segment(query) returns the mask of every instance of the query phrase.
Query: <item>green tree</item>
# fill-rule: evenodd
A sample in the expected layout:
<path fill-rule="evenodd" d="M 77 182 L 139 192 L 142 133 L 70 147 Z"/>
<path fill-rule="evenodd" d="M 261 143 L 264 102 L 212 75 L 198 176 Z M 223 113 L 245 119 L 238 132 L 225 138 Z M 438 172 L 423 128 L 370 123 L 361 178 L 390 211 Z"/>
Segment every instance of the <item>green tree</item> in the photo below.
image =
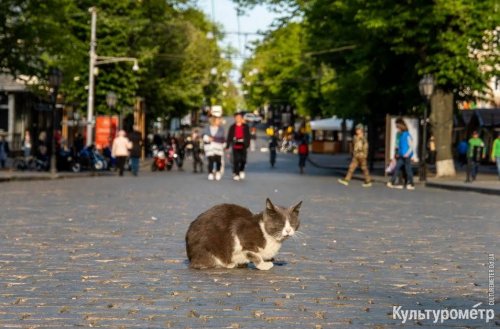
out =
<path fill-rule="evenodd" d="M 256 44 L 253 57 L 245 61 L 242 68 L 242 82 L 248 105 L 254 108 L 267 104 L 294 104 L 302 114 L 308 113 L 307 102 L 310 90 L 309 86 L 315 83 L 307 63 L 303 58 L 304 43 L 304 34 L 300 23 L 291 23 L 271 32 L 260 42 Z"/>
<path fill-rule="evenodd" d="M 214 93 L 219 94 L 222 76 L 230 67 L 229 61 L 221 59 L 219 47 L 215 39 L 206 38 L 210 30 L 220 39 L 221 34 L 202 12 L 195 8 L 196 2 L 189 0 L 128 0 L 124 1 L 108 0 L 48 0 L 43 2 L 23 0 L 5 0 L 0 3 L 0 18 L 4 23 L 0 25 L 0 68 L 16 76 L 25 75 L 37 77 L 39 82 L 44 84 L 49 66 L 58 66 L 64 73 L 64 82 L 61 89 L 66 101 L 85 111 L 87 103 L 88 59 L 90 33 L 90 16 L 88 9 L 94 5 L 97 9 L 97 52 L 99 56 L 132 57 L 139 58 L 140 72 L 132 72 L 132 63 L 120 63 L 101 65 L 96 80 L 96 95 L 95 104 L 97 113 L 109 113 L 105 100 L 107 92 L 114 91 L 118 96 L 117 109 L 132 107 L 138 94 L 146 99 L 149 118 L 179 116 L 192 109 L 200 107 L 207 96 L 205 92 L 207 84 L 215 86 Z M 218 70 L 217 80 L 212 81 L 210 73 L 214 67 Z"/>
<path fill-rule="evenodd" d="M 493 32 L 500 24 L 500 16 L 494 0 L 477 1 L 471 0 L 403 0 L 371 0 L 317 0 L 312 2 L 294 1 L 238 0 L 238 4 L 252 6 L 258 3 L 266 3 L 272 5 L 286 5 L 303 10 L 303 23 L 308 32 L 309 48 L 317 63 L 333 68 L 335 77 L 331 82 L 337 84 L 322 98 L 331 103 L 334 110 L 372 122 L 388 113 L 407 113 L 421 103 L 417 90 L 418 80 L 425 74 L 433 74 L 436 81 L 436 91 L 432 98 L 432 112 L 431 116 L 437 147 L 437 170 L 439 176 L 454 175 L 451 147 L 454 99 L 458 94 L 469 94 L 473 91 L 486 91 L 486 84 L 490 77 L 498 74 L 498 39 Z M 483 49 L 491 51 L 476 51 Z"/>

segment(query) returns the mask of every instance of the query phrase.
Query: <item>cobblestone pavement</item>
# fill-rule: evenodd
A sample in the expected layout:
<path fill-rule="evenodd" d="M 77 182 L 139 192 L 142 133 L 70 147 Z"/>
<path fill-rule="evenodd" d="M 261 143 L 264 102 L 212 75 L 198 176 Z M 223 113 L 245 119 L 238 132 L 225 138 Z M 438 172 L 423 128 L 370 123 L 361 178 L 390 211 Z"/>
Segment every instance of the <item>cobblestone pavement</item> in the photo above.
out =
<path fill-rule="evenodd" d="M 481 301 L 486 308 L 488 283 L 488 254 L 495 253 L 499 258 L 500 206 L 498 197 L 469 193 L 420 188 L 415 191 L 390 190 L 379 184 L 364 190 L 358 181 L 347 187 L 337 184 L 333 172 L 308 167 L 306 175 L 299 176 L 296 157 L 279 155 L 277 169 L 269 170 L 266 154 L 252 153 L 245 182 L 232 182 L 227 171 L 221 182 L 209 182 L 204 175 L 186 172 L 144 172 L 138 177 L 105 177 L 64 180 L 2 183 L 0 190 L 0 328 L 53 328 L 76 327 L 128 328 L 425 328 L 433 326 L 432 320 L 410 321 L 404 324 L 392 316 L 394 304 L 409 309 L 470 308 Z M 263 209 L 265 197 L 286 206 L 302 199 L 300 236 L 284 243 L 274 268 L 267 272 L 249 269 L 198 271 L 187 269 L 184 236 L 189 224 L 198 214 L 217 203 L 228 202 L 241 204 L 256 212 Z M 496 305 L 496 318 L 487 324 L 484 320 L 446 321 L 438 327 L 477 328 L 500 325 L 499 310 Z"/>

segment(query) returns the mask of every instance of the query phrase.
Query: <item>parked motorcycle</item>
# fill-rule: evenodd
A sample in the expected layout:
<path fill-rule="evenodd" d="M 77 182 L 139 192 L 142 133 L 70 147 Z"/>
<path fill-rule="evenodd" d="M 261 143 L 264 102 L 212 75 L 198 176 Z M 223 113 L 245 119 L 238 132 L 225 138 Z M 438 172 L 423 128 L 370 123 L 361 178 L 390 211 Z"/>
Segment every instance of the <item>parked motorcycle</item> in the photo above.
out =
<path fill-rule="evenodd" d="M 27 157 L 29 158 L 20 157 L 16 158 L 13 163 L 12 167 L 16 170 L 23 171 L 27 170 L 40 171 L 48 171 L 50 167 L 50 164 L 48 158 L 39 156 L 40 157 Z"/>
<path fill-rule="evenodd" d="M 86 147 L 79 153 L 77 160 L 80 166 L 79 170 L 83 169 L 94 170 L 107 170 L 107 162 L 105 158 L 97 151 L 94 145 Z"/>
<path fill-rule="evenodd" d="M 31 168 L 35 169 L 37 171 L 48 171 L 50 168 L 50 160 L 48 156 L 44 155 L 39 155 L 34 158 L 32 163 L 30 164 Z"/>
<path fill-rule="evenodd" d="M 75 159 L 73 151 L 70 149 L 62 148 L 58 151 L 57 158 L 57 167 L 58 171 L 68 171 L 79 172 L 81 168 L 80 169 L 80 165 Z"/>
<path fill-rule="evenodd" d="M 153 145 L 152 150 L 153 158 L 153 162 L 151 166 L 151 170 L 153 171 L 157 171 L 157 170 L 161 171 L 165 170 L 167 162 L 166 155 L 164 150 L 159 148 L 157 145 Z"/>

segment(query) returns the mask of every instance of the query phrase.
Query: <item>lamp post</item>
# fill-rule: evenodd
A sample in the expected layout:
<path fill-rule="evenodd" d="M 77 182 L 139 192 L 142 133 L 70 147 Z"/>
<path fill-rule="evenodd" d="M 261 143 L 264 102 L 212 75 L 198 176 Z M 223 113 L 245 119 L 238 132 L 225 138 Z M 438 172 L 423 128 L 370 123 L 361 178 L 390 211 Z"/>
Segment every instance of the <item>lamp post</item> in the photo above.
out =
<path fill-rule="evenodd" d="M 426 162 L 427 152 L 427 130 L 428 110 L 430 103 L 430 99 L 433 93 L 434 89 L 434 80 L 432 75 L 427 74 L 419 81 L 419 89 L 421 96 L 425 98 L 424 118 L 423 123 L 423 128 L 421 152 L 420 167 L 420 181 L 426 181 L 427 177 L 427 166 Z"/>
<path fill-rule="evenodd" d="M 51 174 L 55 175 L 57 172 L 57 167 L 56 160 L 57 162 L 56 153 L 56 128 L 57 130 L 56 121 L 57 117 L 56 112 L 56 104 L 57 100 L 58 90 L 62 82 L 62 74 L 60 70 L 54 68 L 49 71 L 49 85 L 52 90 L 51 94 L 52 116 L 52 147 L 51 153 L 50 168 Z"/>
<path fill-rule="evenodd" d="M 111 91 L 107 93 L 106 98 L 106 102 L 109 108 L 113 111 L 116 105 L 117 101 L 117 94 Z M 119 115 L 119 127 L 121 130 L 121 115 Z"/>
<path fill-rule="evenodd" d="M 96 55 L 96 33 L 97 11 L 97 7 L 92 7 L 88 10 L 91 14 L 91 35 L 90 48 L 89 71 L 88 99 L 87 110 L 87 141 L 86 145 L 88 146 L 92 145 L 93 141 L 94 110 L 94 93 L 95 81 L 94 77 L 95 73 L 95 66 L 127 61 L 134 63 L 132 69 L 134 71 L 139 71 L 138 58 L 128 57 L 122 57 L 100 56 Z"/>

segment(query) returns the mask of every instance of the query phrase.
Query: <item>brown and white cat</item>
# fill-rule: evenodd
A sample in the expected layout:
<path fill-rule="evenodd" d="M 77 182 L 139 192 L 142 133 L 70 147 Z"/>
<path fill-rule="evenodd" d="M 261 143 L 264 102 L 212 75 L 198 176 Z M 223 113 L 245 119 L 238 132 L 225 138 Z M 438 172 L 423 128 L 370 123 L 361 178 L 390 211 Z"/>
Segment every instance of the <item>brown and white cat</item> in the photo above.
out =
<path fill-rule="evenodd" d="M 258 214 L 253 214 L 249 209 L 233 204 L 223 204 L 215 206 L 200 215 L 191 223 L 186 235 L 186 249 L 191 268 L 199 269 L 216 268 L 231 268 L 251 262 L 260 270 L 270 270 L 273 266 L 272 259 L 278 252 L 283 241 L 289 237 L 294 235 L 300 224 L 298 216 L 302 202 L 288 208 L 273 205 L 270 200 L 266 198 L 266 207 L 264 211 Z"/>

